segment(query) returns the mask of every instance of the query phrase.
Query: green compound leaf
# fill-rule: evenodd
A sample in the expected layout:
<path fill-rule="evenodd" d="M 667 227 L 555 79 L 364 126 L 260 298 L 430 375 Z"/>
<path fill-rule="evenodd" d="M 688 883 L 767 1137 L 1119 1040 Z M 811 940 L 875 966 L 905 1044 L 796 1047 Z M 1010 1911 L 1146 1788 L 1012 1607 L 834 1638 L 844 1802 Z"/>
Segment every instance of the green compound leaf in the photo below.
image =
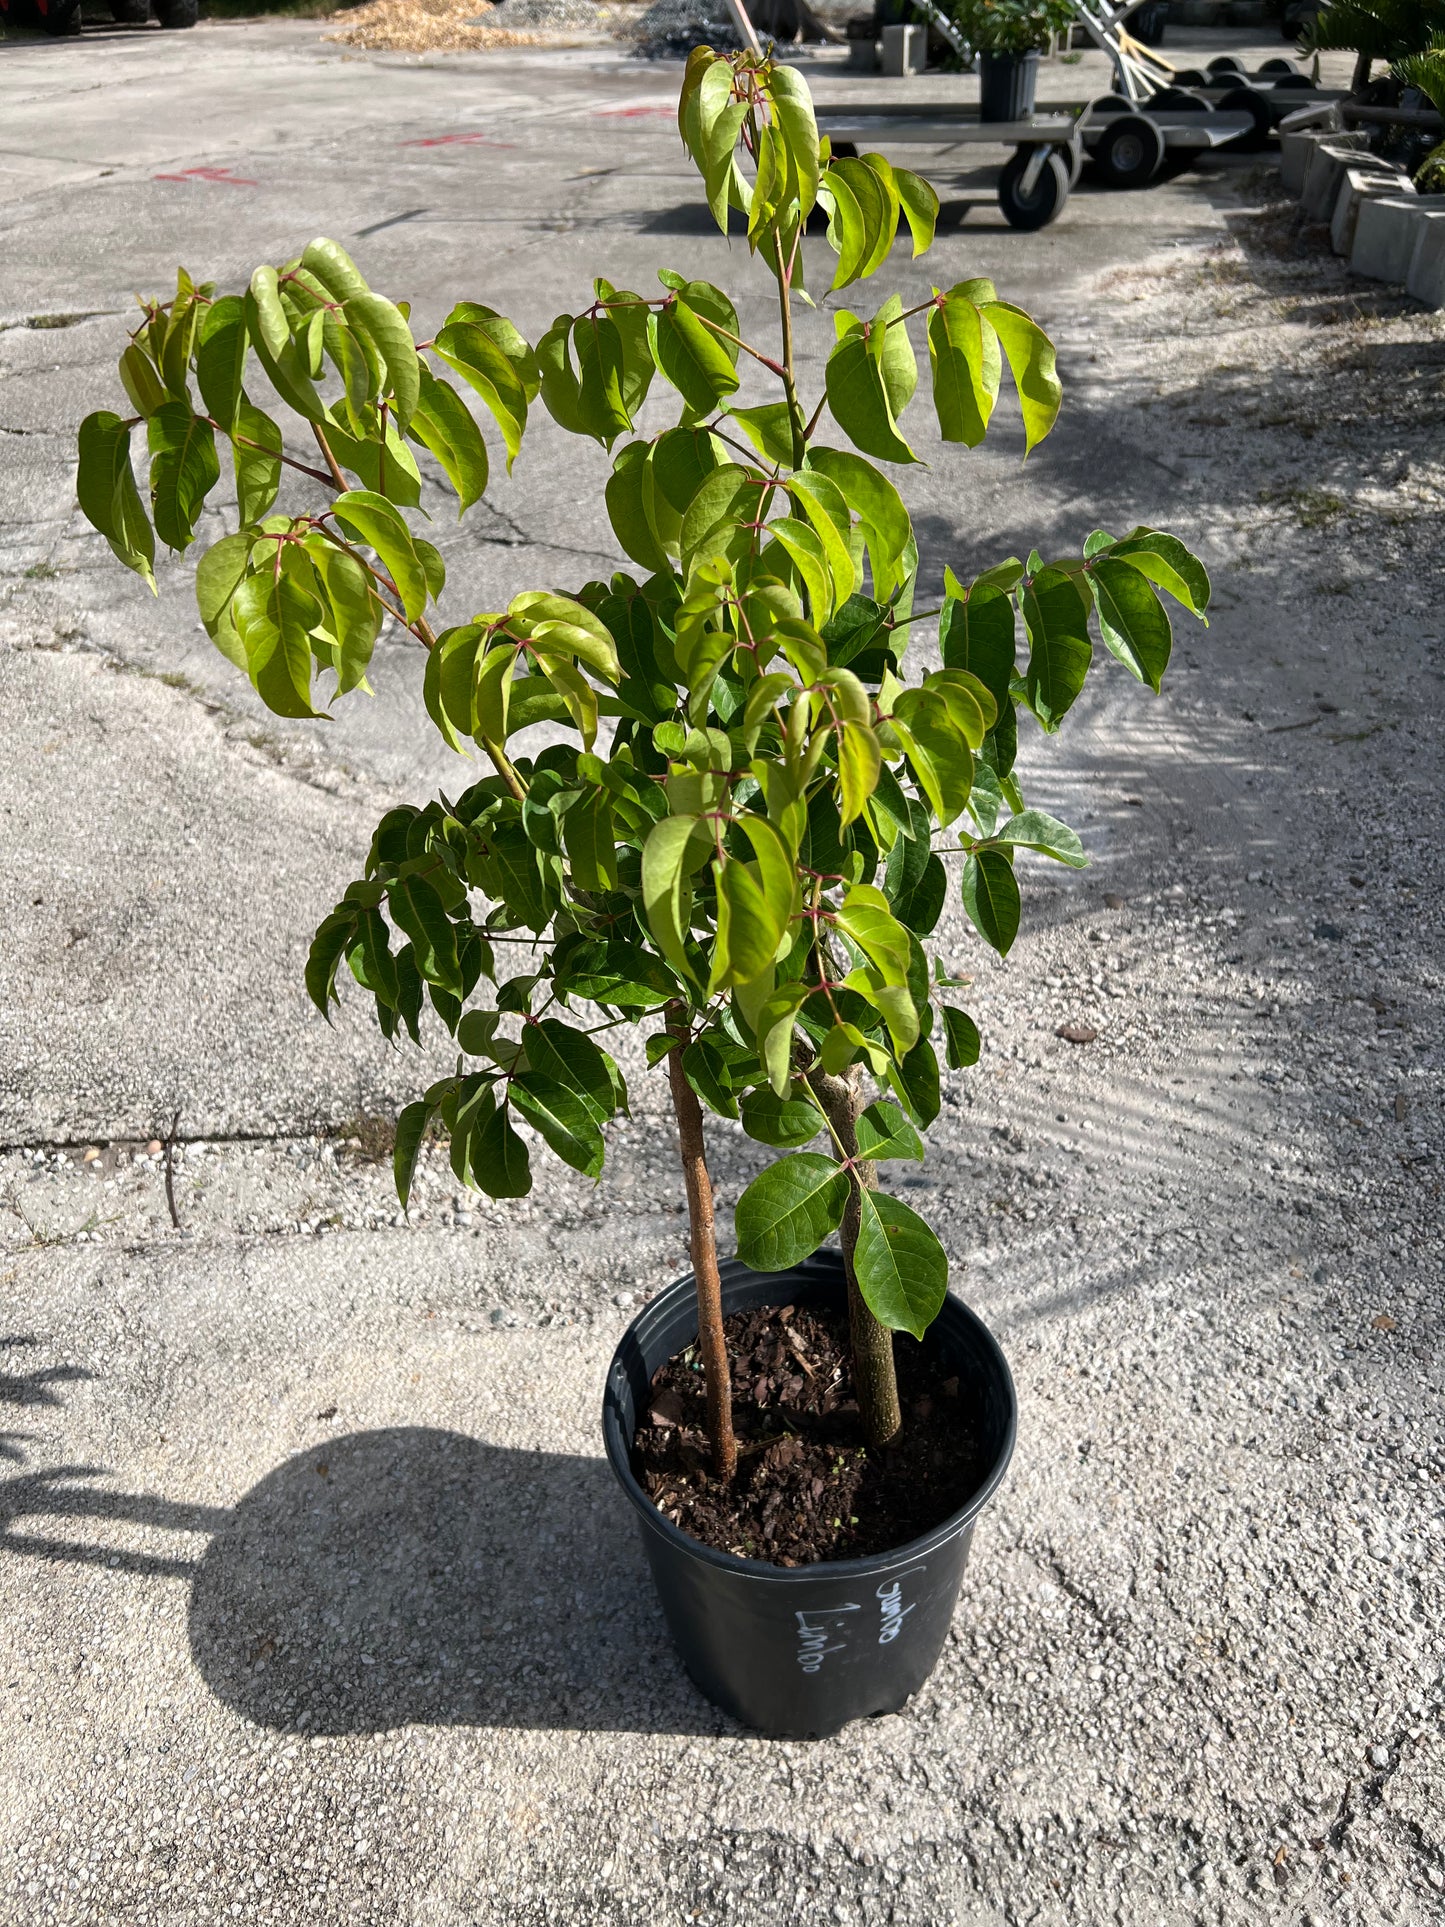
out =
<path fill-rule="evenodd" d="M 860 1292 L 875 1317 L 888 1328 L 907 1331 L 920 1341 L 941 1308 L 947 1293 L 948 1259 L 933 1230 L 903 1202 L 885 1193 L 863 1190 L 860 1195 L 860 1225 L 852 1263 Z"/>
<path fill-rule="evenodd" d="M 734 1213 L 738 1255 L 748 1266 L 763 1272 L 783 1272 L 810 1256 L 841 1223 L 849 1192 L 849 1178 L 832 1159 L 817 1153 L 798 1153 L 781 1159 L 758 1176 L 741 1195 Z"/>

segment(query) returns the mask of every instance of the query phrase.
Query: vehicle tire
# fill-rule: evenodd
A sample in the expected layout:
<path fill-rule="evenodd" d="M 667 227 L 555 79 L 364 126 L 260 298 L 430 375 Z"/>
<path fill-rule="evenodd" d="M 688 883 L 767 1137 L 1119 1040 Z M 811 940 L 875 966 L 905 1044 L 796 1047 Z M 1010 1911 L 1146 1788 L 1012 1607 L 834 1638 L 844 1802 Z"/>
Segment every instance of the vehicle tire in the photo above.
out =
<path fill-rule="evenodd" d="M 82 32 L 82 21 L 80 0 L 40 0 L 40 25 L 47 34 L 56 37 L 66 37 L 78 35 Z"/>
<path fill-rule="evenodd" d="M 1204 71 L 1194 68 L 1187 68 L 1174 71 L 1173 86 L 1184 89 L 1203 87 L 1209 85 L 1209 79 Z"/>
<path fill-rule="evenodd" d="M 1150 98 L 1147 104 L 1147 111 L 1151 114 L 1170 110 L 1190 112 L 1208 111 L 1209 103 L 1177 85 L 1164 88 Z"/>
<path fill-rule="evenodd" d="M 193 28 L 197 24 L 199 0 L 158 0 L 158 13 L 162 29 L 175 30 Z"/>
<path fill-rule="evenodd" d="M 1277 79 L 1284 76 L 1302 76 L 1302 71 L 1297 62 L 1284 56 L 1278 56 L 1267 59 L 1261 63 L 1257 71 L 1256 78 L 1266 78 Z"/>
<path fill-rule="evenodd" d="M 1056 150 L 1050 149 L 1027 197 L 1022 194 L 1022 180 L 1031 158 L 1027 150 L 1019 150 L 1005 166 L 999 178 L 998 193 L 999 205 L 1009 226 L 1022 231 L 1037 231 L 1055 220 L 1067 201 L 1070 185 L 1069 162 Z"/>
<path fill-rule="evenodd" d="M 1096 109 L 1104 111 L 1133 112 L 1137 111 L 1133 102 L 1121 93 L 1111 92 L 1094 98 L 1085 109 L 1085 117 Z"/>
<path fill-rule="evenodd" d="M 1234 74 L 1243 77 L 1245 72 L 1242 61 L 1236 56 L 1229 54 L 1223 54 L 1210 59 L 1207 65 L 1207 71 L 1210 75 L 1220 77 L 1222 82 L 1224 76 Z"/>
<path fill-rule="evenodd" d="M 1091 159 L 1098 177 L 1108 186 L 1121 189 L 1146 188 L 1161 170 L 1166 150 L 1163 135 L 1158 126 L 1144 115 L 1135 113 L 1121 116 L 1111 124 L 1091 150 Z"/>
<path fill-rule="evenodd" d="M 149 0 L 110 0 L 110 9 L 112 17 L 117 24 L 140 26 L 148 24 L 150 13 Z"/>
<path fill-rule="evenodd" d="M 1268 103 L 1261 93 L 1249 87 L 1237 87 L 1225 92 L 1216 103 L 1219 113 L 1251 115 L 1253 127 L 1226 144 L 1229 149 L 1238 152 L 1259 152 L 1267 145 L 1273 122 Z"/>
<path fill-rule="evenodd" d="M 1288 74 L 1281 74 L 1273 77 L 1273 88 L 1276 92 L 1313 91 L 1316 84 L 1310 76 L 1296 71 Z"/>

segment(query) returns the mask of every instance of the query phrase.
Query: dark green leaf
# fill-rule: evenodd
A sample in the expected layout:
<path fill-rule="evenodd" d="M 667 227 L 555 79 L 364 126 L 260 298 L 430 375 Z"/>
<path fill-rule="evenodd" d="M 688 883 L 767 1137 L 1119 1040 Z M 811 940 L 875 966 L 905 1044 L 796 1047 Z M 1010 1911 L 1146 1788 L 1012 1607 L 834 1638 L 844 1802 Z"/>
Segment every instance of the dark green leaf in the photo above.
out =
<path fill-rule="evenodd" d="M 497 1106 L 491 1092 L 482 1106 L 473 1127 L 469 1149 L 469 1165 L 472 1178 L 483 1192 L 495 1198 L 513 1198 L 527 1195 L 532 1190 L 528 1146 L 512 1126 L 507 1106 Z"/>
<path fill-rule="evenodd" d="M 1021 908 L 1019 890 L 1012 866 L 1005 855 L 998 850 L 984 849 L 966 859 L 962 881 L 963 902 L 969 917 L 986 941 L 1001 955 L 1006 955 L 1017 934 Z"/>
<path fill-rule="evenodd" d="M 784 1272 L 809 1257 L 840 1224 L 849 1194 L 849 1179 L 832 1159 L 817 1153 L 798 1153 L 784 1158 L 766 1169 L 745 1189 L 734 1211 L 738 1254 L 744 1263 L 761 1272 Z"/>
<path fill-rule="evenodd" d="M 1078 835 L 1066 824 L 1042 811 L 1031 809 L 1017 814 L 996 828 L 992 834 L 998 841 L 1036 851 L 1074 868 L 1086 868 L 1088 860 Z"/>
<path fill-rule="evenodd" d="M 417 1159 L 433 1114 L 433 1107 L 428 1101 L 418 1100 L 404 1107 L 397 1120 L 394 1142 L 393 1166 L 396 1191 L 403 1208 L 407 1209 Z"/>
<path fill-rule="evenodd" d="M 323 920 L 312 941 L 305 970 L 305 981 L 308 994 L 316 1008 L 330 1021 L 330 1004 L 338 1001 L 335 991 L 335 978 L 340 961 L 356 935 L 358 912 L 355 905 L 343 903 Z"/>
<path fill-rule="evenodd" d="M 605 1144 L 588 1102 L 576 1091 L 538 1073 L 529 1071 L 514 1075 L 510 1087 L 511 1099 L 520 1113 L 538 1130 L 548 1145 L 566 1163 L 591 1179 L 600 1175 L 605 1158 Z"/>
<path fill-rule="evenodd" d="M 812 1141 L 823 1127 L 823 1120 L 816 1104 L 806 1099 L 778 1096 L 770 1087 L 764 1086 L 748 1092 L 741 1100 L 740 1115 L 745 1132 L 757 1141 L 779 1148 L 792 1148 Z"/>
<path fill-rule="evenodd" d="M 1025 679 L 1029 706 L 1046 730 L 1055 729 L 1082 689 L 1092 658 L 1092 645 L 1087 632 L 1087 614 L 1077 586 L 1067 574 L 1048 567 L 1036 573 L 1023 591 L 1022 606 L 1031 651 Z"/>
<path fill-rule="evenodd" d="M 85 418 L 79 429 L 77 491 L 80 508 L 95 528 L 104 535 L 116 556 L 154 587 L 154 537 L 136 486 L 130 460 L 130 428 L 115 414 L 100 410 Z"/>
<path fill-rule="evenodd" d="M 956 1069 L 967 1068 L 977 1063 L 981 1052 L 981 1036 L 973 1019 L 963 1011 L 951 1006 L 941 1006 L 945 1031 L 947 1060 L 950 1067 Z"/>
<path fill-rule="evenodd" d="M 875 1317 L 889 1329 L 904 1330 L 921 1340 L 942 1306 L 947 1293 L 948 1260 L 933 1230 L 907 1206 L 889 1194 L 864 1190 L 860 1199 L 860 1226 L 852 1263 L 860 1292 Z"/>
<path fill-rule="evenodd" d="M 896 1104 L 886 1100 L 878 1100 L 866 1108 L 858 1118 L 856 1127 L 859 1157 L 875 1161 L 904 1159 L 923 1162 L 924 1148 L 916 1130 Z"/>
<path fill-rule="evenodd" d="M 1088 574 L 1093 585 L 1100 622 L 1100 631 L 1107 648 L 1140 680 L 1158 693 L 1172 651 L 1172 628 L 1169 616 L 1149 580 L 1129 561 L 1101 557 L 1091 563 Z"/>
<path fill-rule="evenodd" d="M 213 429 L 183 401 L 168 401 L 155 410 L 147 423 L 147 438 L 151 455 L 150 486 L 156 533 L 176 552 L 188 547 L 207 494 L 220 477 Z"/>

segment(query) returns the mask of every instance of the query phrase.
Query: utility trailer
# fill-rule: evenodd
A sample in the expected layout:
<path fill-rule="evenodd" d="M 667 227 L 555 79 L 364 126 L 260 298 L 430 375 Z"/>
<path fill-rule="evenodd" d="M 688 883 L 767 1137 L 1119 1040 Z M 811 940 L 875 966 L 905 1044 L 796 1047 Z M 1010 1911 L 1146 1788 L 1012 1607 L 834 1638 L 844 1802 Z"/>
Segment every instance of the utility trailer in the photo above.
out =
<path fill-rule="evenodd" d="M 862 110 L 819 108 L 818 129 L 829 136 L 836 154 L 901 145 L 916 144 L 947 150 L 986 143 L 1015 149 L 1001 171 L 997 189 L 1000 208 L 1011 227 L 1027 231 L 1039 230 L 1059 217 L 1079 176 L 1086 153 L 1102 180 L 1119 187 L 1145 186 L 1164 168 L 1167 156 L 1179 163 L 1250 135 L 1254 123 L 1249 115 L 1206 110 L 1141 113 L 1114 95 L 1076 112 L 1052 110 L 1015 122 L 981 121 L 977 106 L 958 103 L 877 106 Z"/>

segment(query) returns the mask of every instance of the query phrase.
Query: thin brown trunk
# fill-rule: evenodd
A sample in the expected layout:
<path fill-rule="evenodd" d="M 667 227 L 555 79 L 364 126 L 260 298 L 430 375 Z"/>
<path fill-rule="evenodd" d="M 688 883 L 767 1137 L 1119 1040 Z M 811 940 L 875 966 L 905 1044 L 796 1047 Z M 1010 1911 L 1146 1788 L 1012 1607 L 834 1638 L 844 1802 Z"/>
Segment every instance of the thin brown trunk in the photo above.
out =
<path fill-rule="evenodd" d="M 826 1113 L 845 1156 L 853 1161 L 850 1171 L 850 1195 L 839 1233 L 846 1273 L 853 1374 L 867 1444 L 879 1448 L 897 1436 L 902 1424 L 891 1331 L 872 1314 L 859 1291 L 853 1262 L 861 1216 L 860 1191 L 876 1188 L 876 1163 L 858 1159 L 856 1125 L 862 1099 L 857 1072 L 848 1080 L 815 1070 L 808 1079 Z"/>
<path fill-rule="evenodd" d="M 723 1324 L 721 1286 L 716 1247 L 713 1192 L 706 1164 L 702 1114 L 698 1098 L 684 1075 L 680 1043 L 668 1055 L 669 1082 L 676 1117 L 690 1223 L 690 1246 L 698 1303 L 698 1342 L 703 1364 L 707 1411 L 707 1428 L 717 1475 L 724 1482 L 730 1481 L 736 1469 L 737 1449 L 733 1428 L 730 1374 Z"/>

